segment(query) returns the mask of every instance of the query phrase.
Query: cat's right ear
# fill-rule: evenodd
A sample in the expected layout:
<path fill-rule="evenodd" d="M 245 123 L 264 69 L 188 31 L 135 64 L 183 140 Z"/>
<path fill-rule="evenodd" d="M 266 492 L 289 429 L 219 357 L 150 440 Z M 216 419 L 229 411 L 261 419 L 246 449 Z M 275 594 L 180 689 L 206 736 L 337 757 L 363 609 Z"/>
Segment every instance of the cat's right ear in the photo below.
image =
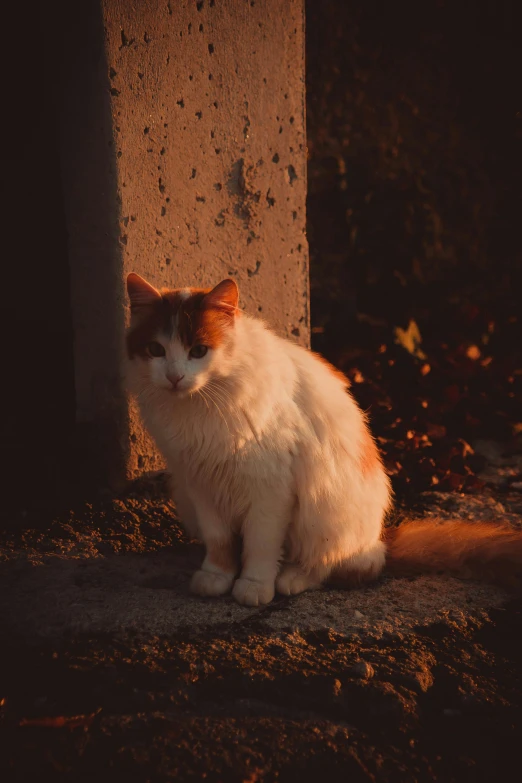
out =
<path fill-rule="evenodd" d="M 151 285 L 139 275 L 135 273 L 130 273 L 127 278 L 127 290 L 130 302 L 131 310 L 138 310 L 144 307 L 149 307 L 157 303 L 161 298 L 161 294 Z"/>

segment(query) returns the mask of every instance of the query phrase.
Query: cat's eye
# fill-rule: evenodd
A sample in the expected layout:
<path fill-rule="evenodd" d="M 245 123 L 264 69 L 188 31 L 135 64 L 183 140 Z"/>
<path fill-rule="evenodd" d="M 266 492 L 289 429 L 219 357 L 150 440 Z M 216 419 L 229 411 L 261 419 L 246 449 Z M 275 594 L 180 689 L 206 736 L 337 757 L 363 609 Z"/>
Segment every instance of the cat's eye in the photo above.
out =
<path fill-rule="evenodd" d="M 192 347 L 189 353 L 190 358 L 200 359 L 204 357 L 207 353 L 208 349 L 205 345 L 200 344 Z"/>
<path fill-rule="evenodd" d="M 148 351 L 151 356 L 155 358 L 164 357 L 166 353 L 164 347 L 160 343 L 156 342 L 152 342 L 148 344 Z"/>

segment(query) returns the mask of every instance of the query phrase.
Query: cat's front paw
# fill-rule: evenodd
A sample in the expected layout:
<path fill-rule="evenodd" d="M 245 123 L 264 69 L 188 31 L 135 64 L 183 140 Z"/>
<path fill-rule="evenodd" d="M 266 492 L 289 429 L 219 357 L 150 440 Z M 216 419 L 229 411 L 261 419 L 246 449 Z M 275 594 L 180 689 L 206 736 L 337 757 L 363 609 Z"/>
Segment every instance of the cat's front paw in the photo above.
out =
<path fill-rule="evenodd" d="M 209 597 L 222 595 L 229 592 L 232 586 L 234 580 L 234 576 L 223 573 L 219 573 L 201 570 L 198 570 L 193 574 L 190 585 L 191 592 L 201 596 Z"/>
<path fill-rule="evenodd" d="M 265 582 L 258 581 L 245 578 L 238 578 L 235 583 L 232 593 L 237 602 L 243 605 L 248 606 L 255 607 L 267 604 L 273 599 L 275 592 L 274 583 L 269 581 Z"/>
<path fill-rule="evenodd" d="M 283 568 L 276 581 L 276 588 L 279 593 L 287 596 L 296 595 L 310 589 L 315 589 L 320 586 L 317 581 L 298 567 L 299 566 L 290 565 Z"/>

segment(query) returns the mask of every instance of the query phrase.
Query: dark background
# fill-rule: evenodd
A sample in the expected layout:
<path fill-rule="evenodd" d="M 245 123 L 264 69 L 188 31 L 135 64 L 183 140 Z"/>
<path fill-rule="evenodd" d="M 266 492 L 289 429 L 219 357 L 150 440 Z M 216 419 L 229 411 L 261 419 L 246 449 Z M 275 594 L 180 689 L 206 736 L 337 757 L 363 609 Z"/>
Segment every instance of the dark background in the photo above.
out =
<path fill-rule="evenodd" d="M 506 441 L 517 448 L 522 393 L 520 307 L 522 297 L 521 218 L 522 132 L 522 65 L 519 16 L 513 2 L 403 1 L 386 3 L 373 0 L 307 1 L 307 95 L 309 167 L 308 225 L 311 259 L 313 345 L 354 379 L 353 392 L 370 415 L 398 491 L 428 488 L 482 490 L 476 476 L 482 461 L 460 442 L 486 436 Z M 394 328 L 406 328 L 412 318 L 420 329 L 424 359 L 416 358 L 394 342 Z"/>
<path fill-rule="evenodd" d="M 2 136 L 0 146 L 2 222 L 2 368 L 0 434 L 2 449 L 2 513 L 25 507 L 31 501 L 40 507 L 55 504 L 64 496 L 73 473 L 74 385 L 73 342 L 66 226 L 60 168 L 60 100 L 61 84 L 65 74 L 63 52 L 66 14 L 63 0 L 51 4 L 37 3 L 31 1 L 26 4 L 12 4 L 3 10 L 4 39 L 0 51 L 3 63 L 2 106 Z"/>

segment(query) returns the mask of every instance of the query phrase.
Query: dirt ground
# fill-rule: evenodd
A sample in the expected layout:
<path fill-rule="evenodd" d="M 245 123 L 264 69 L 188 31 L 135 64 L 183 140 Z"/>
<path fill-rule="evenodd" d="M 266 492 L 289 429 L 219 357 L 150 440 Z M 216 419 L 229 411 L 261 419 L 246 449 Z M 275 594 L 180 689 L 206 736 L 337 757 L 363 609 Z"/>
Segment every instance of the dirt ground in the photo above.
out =
<path fill-rule="evenodd" d="M 237 606 L 230 598 L 205 601 L 188 594 L 188 577 L 202 555 L 198 545 L 185 539 L 171 507 L 157 491 L 87 505 L 50 522 L 29 515 L 22 530 L 17 519 L 1 536 L 0 617 L 2 632 L 0 678 L 1 730 L 0 779 L 4 781 L 131 781 L 198 780 L 221 781 L 312 781 L 323 775 L 331 781 L 484 781 L 512 779 L 522 739 L 522 599 L 494 587 L 437 576 L 403 580 L 383 579 L 372 587 L 349 592 L 326 589 L 290 599 L 280 597 L 260 610 Z M 522 492 L 502 491 L 509 465 L 487 465 L 491 491 L 480 496 L 427 492 L 419 496 L 416 512 L 438 516 L 504 520 L 522 525 Z"/>

